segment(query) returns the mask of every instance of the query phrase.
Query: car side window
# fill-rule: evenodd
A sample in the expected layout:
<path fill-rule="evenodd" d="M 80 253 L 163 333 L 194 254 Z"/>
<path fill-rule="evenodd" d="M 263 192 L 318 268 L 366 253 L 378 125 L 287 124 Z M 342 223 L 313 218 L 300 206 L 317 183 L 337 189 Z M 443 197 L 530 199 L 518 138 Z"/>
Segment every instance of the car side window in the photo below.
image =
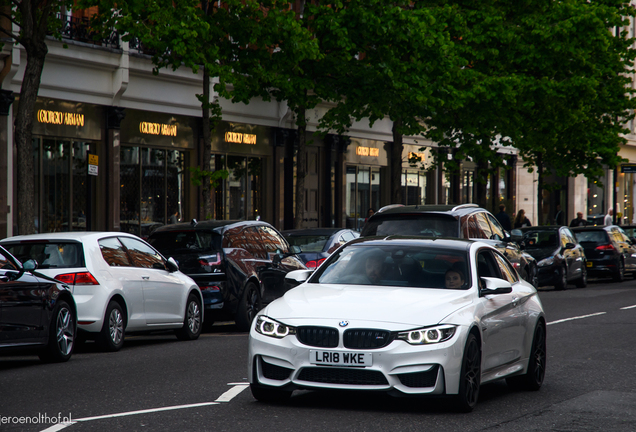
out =
<path fill-rule="evenodd" d="M 165 269 L 165 264 L 163 259 L 160 254 L 148 245 L 139 240 L 125 237 L 119 237 L 120 240 L 126 248 L 132 260 L 132 263 L 134 267 Z"/>
<path fill-rule="evenodd" d="M 516 272 L 504 258 L 498 254 L 494 254 L 496 260 L 504 280 L 508 281 L 512 284 L 518 282 L 519 278 Z"/>
<path fill-rule="evenodd" d="M 477 221 L 478 225 L 480 229 L 483 233 L 483 237 L 477 237 L 480 238 L 491 239 L 492 237 L 493 232 L 490 226 L 486 217 L 486 214 L 482 212 L 475 214 Z"/>
<path fill-rule="evenodd" d="M 1 252 L 0 254 L 0 269 L 7 270 L 17 270 L 17 269 L 10 259 L 2 254 Z"/>
<path fill-rule="evenodd" d="M 491 250 L 482 250 L 478 255 L 477 263 L 478 277 L 487 277 L 502 278 L 501 272 L 499 266 L 496 262 Z"/>
<path fill-rule="evenodd" d="M 98 242 L 102 256 L 108 265 L 114 267 L 131 266 L 131 263 L 123 246 L 118 239 L 114 237 L 100 239 Z"/>
<path fill-rule="evenodd" d="M 492 235 L 496 235 L 497 236 L 496 240 L 502 240 L 505 238 L 504 231 L 500 224 L 494 216 L 488 213 L 487 216 L 489 222 L 492 230 Z"/>
<path fill-rule="evenodd" d="M 477 219 L 476 215 L 470 215 L 468 219 L 467 225 L 468 231 L 468 238 L 475 239 L 483 238 L 481 239 L 487 238 L 486 235 L 481 228 Z"/>
<path fill-rule="evenodd" d="M 265 259 L 267 258 L 267 254 L 263 244 L 263 242 L 259 233 L 254 227 L 246 227 L 243 231 L 243 235 L 245 239 L 245 249 L 252 254 L 255 258 Z"/>
<path fill-rule="evenodd" d="M 288 253 L 288 249 L 287 244 L 283 238 L 272 228 L 267 226 L 257 226 L 258 230 L 261 236 L 265 249 L 269 253 L 275 253 L 277 249 L 284 253 Z"/>
<path fill-rule="evenodd" d="M 242 231 L 240 227 L 237 227 L 226 230 L 223 237 L 222 246 L 224 248 L 243 248 L 243 243 L 241 240 L 241 233 Z"/>
<path fill-rule="evenodd" d="M 355 236 L 350 232 L 346 232 L 342 235 L 342 239 L 343 237 L 345 243 L 354 239 L 355 239 Z"/>

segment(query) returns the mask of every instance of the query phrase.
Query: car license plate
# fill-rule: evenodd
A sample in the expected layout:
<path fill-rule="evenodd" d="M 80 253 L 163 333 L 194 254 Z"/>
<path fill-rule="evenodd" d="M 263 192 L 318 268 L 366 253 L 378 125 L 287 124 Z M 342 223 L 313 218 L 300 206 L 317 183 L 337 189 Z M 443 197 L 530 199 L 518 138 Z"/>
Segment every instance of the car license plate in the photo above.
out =
<path fill-rule="evenodd" d="M 592 267 L 593 265 L 593 263 L 589 261 L 587 263 L 586 261 L 586 266 L 588 267 Z"/>
<path fill-rule="evenodd" d="M 337 352 L 317 350 L 310 350 L 310 363 L 318 365 L 358 366 L 372 366 L 372 353 L 344 352 Z"/>

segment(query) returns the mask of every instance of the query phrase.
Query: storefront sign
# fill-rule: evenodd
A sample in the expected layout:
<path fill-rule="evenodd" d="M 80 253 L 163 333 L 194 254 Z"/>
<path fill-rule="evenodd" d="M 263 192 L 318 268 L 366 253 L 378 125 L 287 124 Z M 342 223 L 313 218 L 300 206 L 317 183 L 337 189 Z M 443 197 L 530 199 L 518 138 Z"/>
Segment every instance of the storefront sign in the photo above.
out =
<path fill-rule="evenodd" d="M 252 145 L 256 145 L 256 135 L 254 134 L 241 133 L 237 132 L 231 132 L 229 131 L 225 133 L 225 142 L 230 143 L 247 144 Z"/>
<path fill-rule="evenodd" d="M 636 164 L 632 164 L 626 165 L 628 164 L 625 164 L 621 165 L 621 173 L 636 173 Z"/>
<path fill-rule="evenodd" d="M 177 137 L 177 125 L 164 124 L 158 123 L 144 122 L 140 122 L 139 129 L 142 134 L 158 135 L 169 136 Z"/>
<path fill-rule="evenodd" d="M 48 124 L 64 125 L 73 126 L 78 126 L 83 127 L 85 122 L 83 114 L 68 112 L 53 111 L 41 109 L 37 111 L 37 118 L 38 122 Z"/>
<path fill-rule="evenodd" d="M 88 174 L 90 175 L 97 176 L 98 174 L 98 156 L 96 155 L 89 154 L 88 157 Z"/>
<path fill-rule="evenodd" d="M 378 157 L 379 155 L 379 148 L 357 146 L 356 149 L 356 154 L 359 156 L 365 156 Z"/>
<path fill-rule="evenodd" d="M 426 160 L 426 154 L 424 153 L 413 152 L 409 152 L 408 157 L 409 162 L 413 161 L 416 162 L 420 162 L 424 163 Z"/>

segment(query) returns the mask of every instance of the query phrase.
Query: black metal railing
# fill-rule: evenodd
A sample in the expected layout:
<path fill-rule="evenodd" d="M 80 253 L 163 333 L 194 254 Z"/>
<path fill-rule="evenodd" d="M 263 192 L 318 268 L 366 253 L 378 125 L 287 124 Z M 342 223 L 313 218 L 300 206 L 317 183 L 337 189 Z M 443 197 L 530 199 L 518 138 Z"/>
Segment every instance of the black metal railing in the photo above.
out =
<path fill-rule="evenodd" d="M 119 49 L 120 47 L 120 41 L 118 32 L 114 29 L 105 37 L 98 36 L 98 33 L 91 29 L 90 22 L 88 18 L 70 16 L 58 14 L 57 18 L 62 21 L 63 25 L 62 30 L 62 38 L 102 46 Z"/>

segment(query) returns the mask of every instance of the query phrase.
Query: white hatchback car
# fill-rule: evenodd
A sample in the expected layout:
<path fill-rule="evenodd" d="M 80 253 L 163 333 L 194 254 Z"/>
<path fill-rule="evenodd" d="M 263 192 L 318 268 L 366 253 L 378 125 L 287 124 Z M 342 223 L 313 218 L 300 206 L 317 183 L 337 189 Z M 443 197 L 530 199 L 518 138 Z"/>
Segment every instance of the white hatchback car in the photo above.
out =
<path fill-rule="evenodd" d="M 199 337 L 203 320 L 202 295 L 196 283 L 178 270 L 178 265 L 172 258 L 167 259 L 140 238 L 131 234 L 116 232 L 67 232 L 19 236 L 3 239 L 0 243 L 22 262 L 33 258 L 38 264 L 37 272 L 61 281 L 72 287 L 73 296 L 77 305 L 77 318 L 80 337 L 96 339 L 106 351 L 117 351 L 123 346 L 125 333 L 173 329 L 180 340 L 193 340 Z"/>

